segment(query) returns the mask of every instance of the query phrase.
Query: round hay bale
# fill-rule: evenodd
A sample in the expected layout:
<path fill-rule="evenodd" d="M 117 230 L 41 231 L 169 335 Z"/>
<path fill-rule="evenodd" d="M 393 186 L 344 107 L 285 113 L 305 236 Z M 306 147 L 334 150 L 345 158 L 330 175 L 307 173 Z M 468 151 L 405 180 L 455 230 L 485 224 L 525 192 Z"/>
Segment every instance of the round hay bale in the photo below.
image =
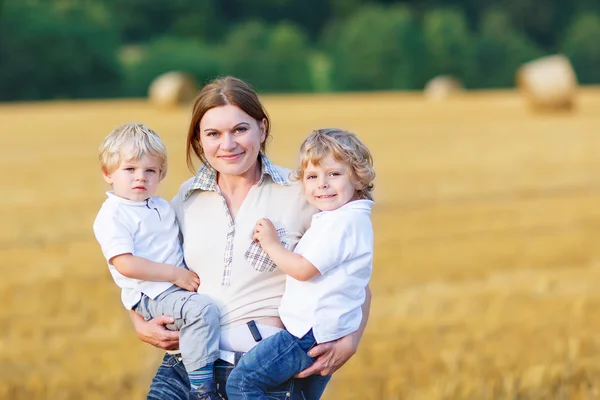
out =
<path fill-rule="evenodd" d="M 457 78 L 449 75 L 441 75 L 433 78 L 425 85 L 424 92 L 426 98 L 437 101 L 444 100 L 458 93 L 463 92 L 464 88 L 461 81 Z"/>
<path fill-rule="evenodd" d="M 562 55 L 553 55 L 537 59 L 522 65 L 518 70 L 516 76 L 517 86 L 525 98 L 530 107 L 535 110 L 571 110 L 574 106 L 575 95 L 578 87 L 576 75 L 568 58 Z"/>
<path fill-rule="evenodd" d="M 153 80 L 149 88 L 148 95 L 150 102 L 161 107 L 170 107 L 188 103 L 195 97 L 199 89 L 198 83 L 192 75 L 182 72 L 172 71 L 160 75 Z"/>

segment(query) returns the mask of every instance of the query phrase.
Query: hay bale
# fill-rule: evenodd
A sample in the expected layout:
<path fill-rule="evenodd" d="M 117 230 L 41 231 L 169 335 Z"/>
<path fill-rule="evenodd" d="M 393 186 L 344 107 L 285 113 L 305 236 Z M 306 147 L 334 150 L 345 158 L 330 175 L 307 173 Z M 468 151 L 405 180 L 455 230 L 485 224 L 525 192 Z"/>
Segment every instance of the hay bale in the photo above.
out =
<path fill-rule="evenodd" d="M 170 107 L 188 103 L 195 97 L 199 89 L 198 83 L 192 75 L 182 72 L 172 71 L 160 75 L 154 79 L 149 88 L 148 95 L 150 102 L 161 107 Z"/>
<path fill-rule="evenodd" d="M 518 70 L 516 76 L 517 86 L 525 98 L 531 108 L 538 111 L 549 110 L 571 110 L 574 106 L 575 95 L 578 87 L 576 75 L 569 60 L 564 55 L 553 55 L 540 58 L 527 63 L 521 66 Z"/>
<path fill-rule="evenodd" d="M 424 92 L 426 98 L 428 99 L 437 101 L 444 100 L 458 93 L 463 92 L 464 88 L 461 81 L 457 78 L 449 75 L 440 75 L 432 79 L 425 85 Z"/>

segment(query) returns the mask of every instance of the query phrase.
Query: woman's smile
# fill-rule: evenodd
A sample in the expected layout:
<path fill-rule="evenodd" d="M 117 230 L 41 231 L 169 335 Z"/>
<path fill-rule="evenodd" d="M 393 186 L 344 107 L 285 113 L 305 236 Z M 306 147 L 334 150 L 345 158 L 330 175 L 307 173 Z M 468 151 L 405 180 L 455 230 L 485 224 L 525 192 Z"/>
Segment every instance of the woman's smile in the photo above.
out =
<path fill-rule="evenodd" d="M 240 158 L 246 153 L 244 152 L 240 152 L 240 153 L 228 155 L 221 155 L 217 157 L 221 159 L 222 159 L 226 161 L 236 161 Z"/>

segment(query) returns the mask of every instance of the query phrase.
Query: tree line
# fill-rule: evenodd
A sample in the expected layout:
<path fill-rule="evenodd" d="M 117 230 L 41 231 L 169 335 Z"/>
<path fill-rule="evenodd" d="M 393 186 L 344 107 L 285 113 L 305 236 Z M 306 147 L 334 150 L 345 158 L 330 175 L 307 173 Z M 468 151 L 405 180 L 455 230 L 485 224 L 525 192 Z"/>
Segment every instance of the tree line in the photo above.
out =
<path fill-rule="evenodd" d="M 70 98 L 138 97 L 145 95 L 149 84 L 160 73 L 172 70 L 188 71 L 202 83 L 217 75 L 231 74 L 250 81 L 260 92 L 303 92 L 389 90 L 419 90 L 431 78 L 440 74 L 451 74 L 461 79 L 467 88 L 500 88 L 513 86 L 515 70 L 523 63 L 543 55 L 561 52 L 569 57 L 582 84 L 600 83 L 600 47 L 597 43 L 600 32 L 600 2 L 591 0 L 302 0 L 0 0 L 0 101 Z"/>

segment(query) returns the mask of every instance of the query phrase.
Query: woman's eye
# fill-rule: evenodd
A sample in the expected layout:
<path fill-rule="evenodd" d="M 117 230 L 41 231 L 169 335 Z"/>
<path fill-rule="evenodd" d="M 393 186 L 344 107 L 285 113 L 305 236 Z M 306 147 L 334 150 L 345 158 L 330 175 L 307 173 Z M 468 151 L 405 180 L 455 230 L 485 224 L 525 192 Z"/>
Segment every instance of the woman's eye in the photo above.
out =
<path fill-rule="evenodd" d="M 207 132 L 206 136 L 211 137 L 215 137 L 219 134 L 217 132 L 211 131 L 212 132 Z"/>
<path fill-rule="evenodd" d="M 249 129 L 246 127 L 238 127 L 237 129 L 236 127 L 236 132 L 238 132 L 243 133 L 247 131 Z"/>

